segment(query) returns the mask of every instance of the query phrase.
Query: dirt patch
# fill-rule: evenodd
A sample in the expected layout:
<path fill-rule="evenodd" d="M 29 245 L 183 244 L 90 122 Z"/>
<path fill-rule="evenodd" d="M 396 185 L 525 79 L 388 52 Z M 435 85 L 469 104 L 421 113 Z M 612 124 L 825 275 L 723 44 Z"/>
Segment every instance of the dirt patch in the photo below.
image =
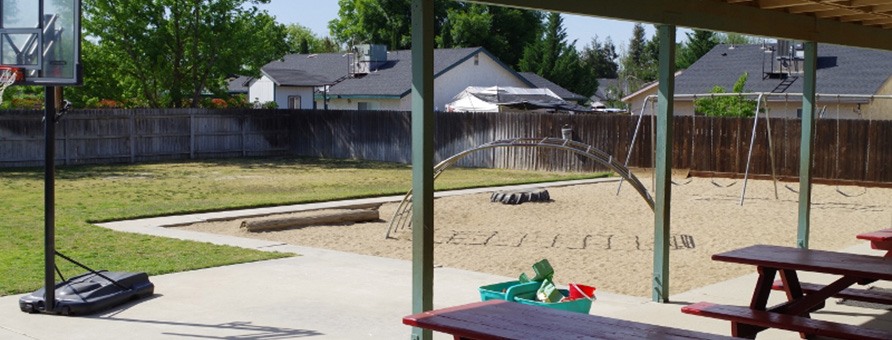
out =
<path fill-rule="evenodd" d="M 490 202 L 490 193 L 435 199 L 435 263 L 440 265 L 515 277 L 542 258 L 547 258 L 555 269 L 558 284 L 577 282 L 596 286 L 599 290 L 646 297 L 650 296 L 653 261 L 653 213 L 637 193 L 627 186 L 617 195 L 617 182 L 564 187 L 548 188 L 552 201 L 508 205 Z M 738 205 L 743 180 L 721 179 L 722 183 L 738 181 L 734 186 L 717 186 L 708 178 L 675 180 L 672 192 L 670 250 L 670 292 L 674 294 L 753 272 L 751 267 L 710 261 L 711 254 L 754 244 L 796 245 L 798 194 L 786 188 L 784 183 L 778 184 L 777 198 L 771 181 L 749 181 L 744 206 Z M 411 259 L 411 229 L 397 230 L 394 239 L 384 239 L 397 204 L 384 204 L 380 209 L 381 222 L 309 227 L 293 230 L 262 232 L 248 232 L 238 228 L 243 220 L 196 224 L 182 227 L 191 230 L 257 238 L 292 244 L 402 259 Z M 839 193 L 836 186 L 814 185 L 810 246 L 814 249 L 836 250 L 862 242 L 854 237 L 858 233 L 892 227 L 892 189 L 877 188 L 841 187 L 841 191 L 864 193 L 856 197 L 848 197 Z M 640 181 L 650 187 L 651 178 L 643 176 Z"/>

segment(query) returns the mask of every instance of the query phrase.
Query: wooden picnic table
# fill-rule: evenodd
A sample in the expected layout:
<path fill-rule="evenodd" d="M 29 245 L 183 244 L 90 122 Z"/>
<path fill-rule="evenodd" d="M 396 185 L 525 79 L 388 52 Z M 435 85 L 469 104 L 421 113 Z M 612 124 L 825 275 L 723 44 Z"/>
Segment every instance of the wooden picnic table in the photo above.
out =
<path fill-rule="evenodd" d="M 888 251 L 885 255 L 886 258 L 892 258 L 892 228 L 888 228 L 890 229 L 886 229 L 860 234 L 856 236 L 859 239 L 870 240 L 872 249 L 883 250 Z"/>
<path fill-rule="evenodd" d="M 682 312 L 732 321 L 732 336 L 754 338 L 756 334 L 767 328 L 777 328 L 800 332 L 804 335 L 810 334 L 844 338 L 867 339 L 892 339 L 892 332 L 811 319 L 810 313 L 824 307 L 825 300 L 841 293 L 856 283 L 865 284 L 880 280 L 892 280 L 892 262 L 887 258 L 874 256 L 766 245 L 757 245 L 713 255 L 712 260 L 751 265 L 755 266 L 759 274 L 749 307 L 728 306 L 702 302 L 682 308 Z M 806 293 L 798 277 L 798 271 L 816 272 L 838 276 L 835 281 L 825 286 L 813 287 Z M 788 301 L 768 308 L 767 303 L 777 273 L 780 273 L 782 285 Z"/>
<path fill-rule="evenodd" d="M 457 339 L 477 339 L 481 340 L 496 339 L 637 339 L 730 339 L 729 337 L 674 328 L 641 323 L 512 302 L 501 300 L 489 300 L 410 315 L 403 318 L 404 324 L 453 335 Z"/>

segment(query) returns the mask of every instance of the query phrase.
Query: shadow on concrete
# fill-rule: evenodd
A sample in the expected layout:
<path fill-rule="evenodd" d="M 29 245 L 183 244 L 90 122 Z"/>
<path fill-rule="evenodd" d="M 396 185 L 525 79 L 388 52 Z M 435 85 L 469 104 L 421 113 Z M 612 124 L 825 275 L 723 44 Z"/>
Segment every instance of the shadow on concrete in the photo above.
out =
<path fill-rule="evenodd" d="M 162 294 L 155 294 L 150 297 L 132 301 L 114 308 L 106 310 L 98 314 L 91 315 L 85 317 L 99 320 L 148 324 L 163 326 L 187 327 L 193 327 L 197 329 L 210 328 L 221 330 L 231 330 L 237 332 L 244 332 L 244 334 L 223 336 L 194 333 L 163 331 L 158 334 L 173 336 L 179 336 L 192 338 L 215 339 L 264 340 L 277 339 L 284 339 L 325 335 L 320 332 L 312 330 L 255 325 L 248 321 L 235 321 L 218 324 L 203 324 L 172 321 L 119 318 L 115 316 L 138 304 L 162 297 Z"/>

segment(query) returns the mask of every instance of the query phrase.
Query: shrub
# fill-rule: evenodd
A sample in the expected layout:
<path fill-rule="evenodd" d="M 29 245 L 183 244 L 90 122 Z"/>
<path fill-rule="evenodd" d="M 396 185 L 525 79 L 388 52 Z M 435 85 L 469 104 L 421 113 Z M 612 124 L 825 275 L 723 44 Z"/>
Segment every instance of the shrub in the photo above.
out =
<path fill-rule="evenodd" d="M 226 108 L 229 106 L 227 102 L 223 99 L 219 98 L 212 98 L 210 102 L 210 107 L 219 109 Z"/>
<path fill-rule="evenodd" d="M 247 108 L 251 107 L 251 106 L 250 102 L 249 104 L 245 95 L 235 95 L 231 97 L 227 100 L 227 102 L 228 106 L 234 108 Z"/>
<path fill-rule="evenodd" d="M 122 103 L 115 100 L 109 99 L 103 99 L 98 102 L 97 107 L 100 108 L 121 108 L 123 107 Z"/>
<path fill-rule="evenodd" d="M 755 111 L 757 104 L 755 100 L 749 99 L 743 96 L 721 96 L 719 97 L 713 97 L 697 99 L 694 102 L 695 112 L 703 114 L 707 116 L 742 117 L 751 117 L 755 115 Z M 748 74 L 745 72 L 736 81 L 733 89 L 733 93 L 743 93 Z M 724 88 L 719 86 L 715 86 L 710 93 L 726 93 Z"/>

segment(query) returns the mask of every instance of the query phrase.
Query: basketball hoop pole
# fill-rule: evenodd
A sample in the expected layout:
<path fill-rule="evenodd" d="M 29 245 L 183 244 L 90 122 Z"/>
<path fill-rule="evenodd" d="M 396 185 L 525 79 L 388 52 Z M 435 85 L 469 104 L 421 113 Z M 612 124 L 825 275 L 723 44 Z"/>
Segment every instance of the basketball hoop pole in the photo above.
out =
<path fill-rule="evenodd" d="M 62 87 L 46 86 L 45 91 L 45 114 L 44 118 L 45 130 L 45 231 L 44 239 L 45 245 L 44 255 L 45 265 L 45 312 L 51 313 L 55 311 L 55 212 L 55 128 L 58 106 L 57 104 L 61 98 Z"/>

